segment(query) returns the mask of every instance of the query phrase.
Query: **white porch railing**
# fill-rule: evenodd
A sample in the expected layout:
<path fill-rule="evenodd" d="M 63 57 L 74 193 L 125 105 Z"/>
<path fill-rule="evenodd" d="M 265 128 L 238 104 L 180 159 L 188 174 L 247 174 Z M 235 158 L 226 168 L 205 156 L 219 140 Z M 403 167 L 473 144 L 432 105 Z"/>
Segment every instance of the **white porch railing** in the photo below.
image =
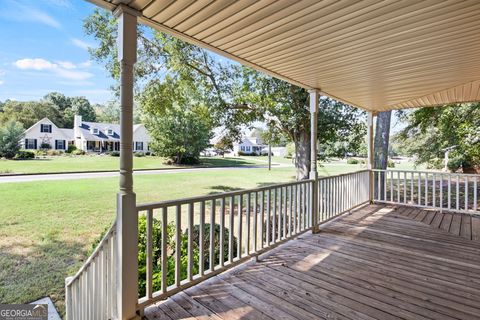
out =
<path fill-rule="evenodd" d="M 114 223 L 106 233 L 94 251 L 77 273 L 72 277 L 67 278 L 65 282 L 66 312 L 66 316 L 68 320 L 93 319 L 115 319 L 116 315 L 116 289 L 115 285 L 116 269 L 116 231 Z"/>
<path fill-rule="evenodd" d="M 140 205 L 137 207 L 139 214 L 146 214 L 147 234 L 145 250 L 146 259 L 145 290 L 138 301 L 140 308 L 171 295 L 273 247 L 282 242 L 311 228 L 311 216 L 309 209 L 312 180 L 302 181 L 212 195 Z M 160 234 L 153 234 L 154 217 L 160 228 Z M 160 280 L 155 287 L 153 278 L 160 276 Z M 168 233 L 173 234 L 173 239 L 166 238 Z M 154 248 L 154 243 L 159 244 L 161 248 Z"/>
<path fill-rule="evenodd" d="M 231 267 L 269 250 L 282 243 L 311 229 L 313 220 L 322 223 L 369 201 L 369 182 L 370 172 L 366 170 L 358 172 L 320 178 L 317 182 L 310 180 L 279 184 L 247 190 L 242 190 L 211 195 L 139 205 L 137 210 L 140 217 L 145 216 L 144 226 L 146 233 L 140 233 L 139 244 L 139 273 L 144 277 L 139 280 L 140 294 L 137 309 L 142 310 L 146 306 L 202 281 Z M 115 225 L 113 225 L 90 257 L 75 276 L 66 279 L 66 299 L 67 319 L 114 319 L 116 307 L 115 274 Z M 314 220 L 311 209 L 313 187 L 318 187 L 318 212 Z"/>
<path fill-rule="evenodd" d="M 381 203 L 387 203 L 400 204 L 421 207 L 432 208 L 449 211 L 468 213 L 480 213 L 480 202 L 479 191 L 480 175 L 436 172 L 395 170 L 373 170 L 375 187 L 374 200 Z"/>
<path fill-rule="evenodd" d="M 370 172 L 367 170 L 327 177 L 323 177 L 318 179 L 319 209 L 319 222 L 325 222 L 345 212 L 349 211 L 358 206 L 365 204 L 370 201 L 369 186 Z"/>

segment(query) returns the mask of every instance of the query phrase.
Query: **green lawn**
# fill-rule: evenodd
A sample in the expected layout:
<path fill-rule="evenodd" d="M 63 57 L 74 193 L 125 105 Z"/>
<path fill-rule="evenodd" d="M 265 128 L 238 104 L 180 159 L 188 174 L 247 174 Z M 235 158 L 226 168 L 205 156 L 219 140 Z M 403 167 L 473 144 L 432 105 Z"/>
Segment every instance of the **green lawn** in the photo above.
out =
<path fill-rule="evenodd" d="M 60 172 L 83 171 L 92 171 L 117 170 L 119 166 L 119 157 L 95 155 L 87 155 L 83 156 L 61 156 L 47 157 L 39 159 L 27 160 L 0 160 L 0 174 L 5 173 L 39 173 Z M 205 157 L 201 159 L 200 166 L 230 166 L 253 165 L 261 165 L 261 163 L 247 159 L 231 157 Z M 145 156 L 147 157 L 134 157 L 134 169 L 145 169 L 168 168 L 173 167 L 164 163 L 166 159 L 159 157 Z"/>
<path fill-rule="evenodd" d="M 25 303 L 47 295 L 51 296 L 59 308 L 63 310 L 63 292 L 64 278 L 75 273 L 86 257 L 92 243 L 113 221 L 115 209 L 115 196 L 118 186 L 118 178 L 101 178 L 64 181 L 50 181 L 0 184 L 0 301 L 6 303 Z M 182 172 L 153 175 L 140 175 L 135 177 L 134 186 L 139 203 L 149 202 L 215 193 L 238 189 L 254 188 L 261 185 L 285 182 L 294 179 L 295 170 L 293 166 L 276 166 L 270 172 L 264 168 L 247 169 L 239 171 L 225 170 L 202 172 Z M 319 175 L 331 175 L 364 169 L 363 165 L 351 165 L 338 161 L 319 165 Z M 204 158 L 204 165 L 241 165 L 259 163 L 256 159 Z M 152 165 L 154 159 L 144 158 L 135 158 L 137 169 L 142 160 L 143 166 Z M 87 161 L 88 165 L 94 165 L 92 160 L 87 157 L 73 160 Z M 112 164 L 115 158 L 104 158 Z M 60 158 L 51 161 L 65 160 Z"/>
<path fill-rule="evenodd" d="M 115 196 L 118 186 L 117 178 L 102 178 L 65 181 L 53 181 L 0 184 L 1 205 L 0 210 L 0 274 L 0 302 L 5 303 L 25 303 L 49 294 L 62 311 L 64 277 L 73 275 L 86 257 L 92 243 L 114 219 L 115 205 Z M 260 185 L 284 182 L 294 179 L 294 168 L 277 168 L 269 172 L 265 169 L 251 169 L 238 171 L 226 170 L 203 172 L 184 172 L 155 175 L 143 175 L 135 177 L 135 189 L 139 203 L 186 197 L 243 188 L 253 188 Z"/>

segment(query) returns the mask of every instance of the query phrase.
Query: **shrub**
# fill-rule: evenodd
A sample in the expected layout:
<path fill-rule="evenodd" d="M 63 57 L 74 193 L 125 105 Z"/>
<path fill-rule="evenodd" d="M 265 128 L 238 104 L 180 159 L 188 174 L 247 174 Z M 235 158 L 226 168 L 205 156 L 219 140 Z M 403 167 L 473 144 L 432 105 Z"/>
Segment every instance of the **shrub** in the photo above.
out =
<path fill-rule="evenodd" d="M 138 276 L 139 288 L 139 295 L 144 297 L 146 290 L 146 260 L 147 226 L 146 215 L 139 216 L 138 227 L 138 262 L 139 272 Z M 153 261 L 153 289 L 158 291 L 161 287 L 161 262 L 162 250 L 161 241 L 162 235 L 161 222 L 154 218 L 152 223 Z M 174 284 L 175 280 L 175 251 L 176 247 L 175 236 L 175 226 L 173 222 L 167 225 L 167 245 L 167 269 L 166 280 L 168 286 Z M 187 279 L 188 253 L 188 228 L 181 236 L 181 279 Z M 199 261 L 199 225 L 195 225 L 193 231 L 193 274 L 198 273 Z M 209 267 L 209 240 L 210 224 L 205 224 L 204 243 L 204 267 L 206 271 Z M 216 223 L 215 230 L 216 265 L 219 261 L 219 244 L 220 226 Z M 225 262 L 228 260 L 228 246 L 229 230 L 225 228 L 224 241 Z M 102 234 L 93 242 L 90 254 L 94 250 L 109 228 L 106 228 Z M 236 257 L 237 244 L 237 240 L 234 236 L 234 255 Z"/>
<path fill-rule="evenodd" d="M 464 158 L 460 156 L 458 156 L 448 160 L 447 166 L 450 171 L 455 172 L 462 168 L 466 166 L 466 162 Z"/>
<path fill-rule="evenodd" d="M 394 168 L 395 166 L 395 165 L 394 161 L 393 161 L 389 159 L 387 162 L 387 167 L 390 168 Z"/>
<path fill-rule="evenodd" d="M 120 152 L 116 151 L 112 151 L 110 154 L 110 156 L 115 157 L 119 157 L 120 156 Z"/>
<path fill-rule="evenodd" d="M 40 148 L 41 149 L 51 149 L 51 145 L 48 143 L 41 143 Z"/>
<path fill-rule="evenodd" d="M 135 152 L 134 155 L 136 157 L 143 157 L 146 155 L 142 152 Z"/>
<path fill-rule="evenodd" d="M 77 150 L 77 147 L 74 145 L 68 145 L 68 149 L 67 149 L 66 153 L 71 153 L 76 150 Z"/>
<path fill-rule="evenodd" d="M 350 158 L 348 159 L 347 160 L 347 164 L 359 164 L 359 160 L 358 160 L 354 158 Z"/>
<path fill-rule="evenodd" d="M 59 150 L 47 150 L 46 153 L 49 156 L 58 156 L 62 154 L 63 154 L 63 152 Z"/>
<path fill-rule="evenodd" d="M 22 126 L 19 122 L 13 121 L 8 121 L 4 126 L 0 128 L 0 157 L 4 157 L 9 159 L 13 158 L 20 149 L 20 141 L 24 135 L 24 130 Z"/>
<path fill-rule="evenodd" d="M 74 150 L 70 153 L 73 155 L 84 155 L 86 154 L 85 151 L 78 149 Z"/>
<path fill-rule="evenodd" d="M 47 152 L 46 154 L 46 150 L 43 150 L 39 149 L 35 151 L 34 151 L 36 156 L 38 157 L 41 156 L 46 156 Z"/>
<path fill-rule="evenodd" d="M 18 160 L 33 159 L 35 158 L 35 153 L 31 151 L 21 150 L 15 154 L 14 159 Z"/>
<path fill-rule="evenodd" d="M 442 169 L 444 166 L 444 160 L 440 158 L 434 158 L 427 162 L 427 169 Z"/>

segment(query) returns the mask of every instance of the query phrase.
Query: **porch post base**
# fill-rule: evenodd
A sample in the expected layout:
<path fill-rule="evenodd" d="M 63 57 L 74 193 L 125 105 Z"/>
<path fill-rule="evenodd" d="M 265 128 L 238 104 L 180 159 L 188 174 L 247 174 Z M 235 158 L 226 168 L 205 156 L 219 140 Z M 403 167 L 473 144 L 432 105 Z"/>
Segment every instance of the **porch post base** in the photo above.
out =
<path fill-rule="evenodd" d="M 117 294 L 117 306 L 119 319 L 131 319 L 137 317 L 138 283 L 138 260 L 137 256 L 138 236 L 138 216 L 136 210 L 136 197 L 135 193 L 123 193 L 121 192 L 117 194 L 117 217 L 116 222 L 117 244 L 117 255 L 116 259 L 117 271 L 117 286 L 116 290 Z"/>

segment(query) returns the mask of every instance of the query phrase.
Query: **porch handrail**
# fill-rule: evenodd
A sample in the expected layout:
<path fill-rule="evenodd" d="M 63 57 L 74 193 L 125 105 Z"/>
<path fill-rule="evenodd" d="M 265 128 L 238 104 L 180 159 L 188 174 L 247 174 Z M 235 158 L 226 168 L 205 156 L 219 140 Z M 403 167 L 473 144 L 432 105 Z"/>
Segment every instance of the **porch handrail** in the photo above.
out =
<path fill-rule="evenodd" d="M 322 223 L 369 201 L 368 189 L 370 173 L 367 169 L 361 171 L 319 178 L 316 184 L 314 180 L 305 180 L 285 183 L 250 189 L 227 192 L 218 194 L 145 204 L 137 206 L 138 213 L 146 215 L 146 256 L 145 293 L 138 301 L 139 309 L 187 288 L 246 260 L 259 255 L 294 237 L 312 229 L 313 216 L 311 210 L 312 196 L 312 187 L 318 186 L 319 208 L 316 221 Z M 166 253 L 168 223 L 175 232 L 175 249 L 170 258 Z M 162 239 L 153 239 L 153 225 L 154 215 L 159 217 Z M 153 285 L 154 263 L 160 270 L 161 281 L 155 289 Z M 188 251 L 183 253 L 179 244 L 184 236 L 188 243 Z M 161 243 L 160 253 L 154 257 L 153 243 Z M 218 221 L 220 226 L 219 233 L 213 227 L 206 231 L 205 224 L 216 225 Z M 167 259 L 172 259 L 176 262 L 173 270 L 168 269 Z M 171 270 L 176 277 L 169 284 L 166 276 Z M 193 249 L 198 247 L 198 263 L 194 260 Z M 194 239 L 192 230 L 197 225 L 198 239 Z M 351 201 L 342 201 L 342 197 L 351 195 Z M 188 264 L 182 268 L 181 262 L 188 258 Z M 237 238 L 236 251 L 233 245 Z M 193 221 L 197 215 L 198 224 Z M 217 243 L 211 239 L 219 239 Z M 208 241 L 208 249 L 204 246 Z"/>
<path fill-rule="evenodd" d="M 479 191 L 480 175 L 475 174 L 452 173 L 433 171 L 421 171 L 388 169 L 386 170 L 375 169 L 373 170 L 374 189 L 374 202 L 384 203 L 399 204 L 410 206 L 438 209 L 448 211 L 475 214 L 480 214 L 480 196 Z"/>
<path fill-rule="evenodd" d="M 136 205 L 137 214 L 146 216 L 146 235 L 139 238 L 140 242 L 144 241 L 145 271 L 145 288 L 137 303 L 140 312 L 144 307 L 213 276 L 249 259 L 255 258 L 288 240 L 312 229 L 313 220 L 322 223 L 338 216 L 358 206 L 369 202 L 368 190 L 370 173 L 367 169 L 355 172 L 337 175 L 320 177 L 317 181 L 311 179 L 201 196 Z M 67 319 L 114 319 L 116 312 L 115 270 L 116 229 L 113 223 L 92 254 L 74 276 L 66 279 L 66 307 Z M 317 187 L 318 212 L 312 213 L 312 187 Z M 174 278 L 171 283 L 167 283 L 167 274 L 173 270 Z M 173 240 L 167 238 L 168 232 L 175 234 Z M 154 226 L 160 227 L 160 233 L 154 232 Z M 194 251 L 198 251 L 198 261 L 195 260 Z M 187 243 L 186 248 L 182 245 L 184 237 Z M 154 288 L 154 277 L 159 281 Z M 207 229 L 207 225 L 216 227 Z"/>
<path fill-rule="evenodd" d="M 75 319 L 114 319 L 116 315 L 115 281 L 116 273 L 116 249 L 115 245 L 116 235 L 116 223 L 114 222 L 107 231 L 92 253 L 74 276 L 65 279 L 66 315 L 68 320 Z"/>

